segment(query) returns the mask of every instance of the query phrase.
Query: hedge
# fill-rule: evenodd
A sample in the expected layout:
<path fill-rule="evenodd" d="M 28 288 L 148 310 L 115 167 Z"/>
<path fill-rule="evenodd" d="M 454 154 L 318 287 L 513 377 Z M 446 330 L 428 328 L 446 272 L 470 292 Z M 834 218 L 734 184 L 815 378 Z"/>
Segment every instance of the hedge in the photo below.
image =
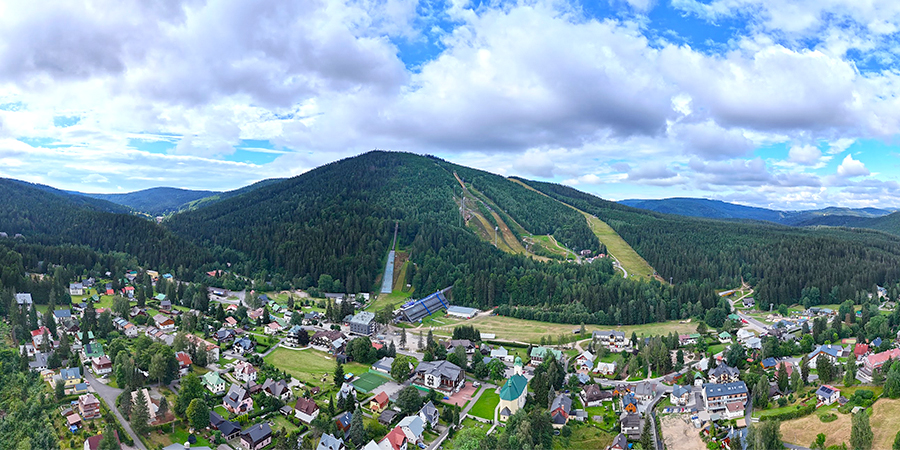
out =
<path fill-rule="evenodd" d="M 814 412 L 816 408 L 816 403 L 811 403 L 798 408 L 793 411 L 789 411 L 760 417 L 760 421 L 767 421 L 776 420 L 783 421 L 803 417 Z"/>

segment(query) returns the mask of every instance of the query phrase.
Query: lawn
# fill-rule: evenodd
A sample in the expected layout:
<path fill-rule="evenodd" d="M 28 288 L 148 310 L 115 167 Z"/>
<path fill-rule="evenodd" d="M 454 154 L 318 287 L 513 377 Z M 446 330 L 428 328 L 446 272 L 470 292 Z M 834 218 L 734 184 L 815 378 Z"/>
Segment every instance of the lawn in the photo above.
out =
<path fill-rule="evenodd" d="M 597 427 L 592 426 L 588 424 L 571 424 L 572 434 L 569 438 L 554 437 L 554 449 L 601 449 L 605 448 L 612 443 L 615 435 L 607 432 Z"/>
<path fill-rule="evenodd" d="M 486 390 L 470 410 L 469 414 L 473 415 L 477 417 L 489 420 L 493 420 L 495 410 L 500 401 L 500 395 L 493 390 Z"/>
<path fill-rule="evenodd" d="M 311 349 L 303 350 L 294 350 L 280 347 L 268 355 L 264 360 L 280 370 L 284 370 L 292 376 L 303 383 L 321 387 L 328 387 L 332 382 L 332 378 L 336 365 L 334 359 L 326 353 Z M 370 367 L 354 362 L 343 365 L 345 373 L 352 373 L 359 374 L 367 372 Z"/>
<path fill-rule="evenodd" d="M 375 312 L 388 305 L 392 305 L 395 309 L 407 301 L 412 296 L 412 292 L 395 291 L 389 294 L 378 294 L 376 298 L 370 304 L 366 309 L 367 311 Z"/>
<path fill-rule="evenodd" d="M 292 423 L 283 415 L 277 412 L 269 416 L 269 420 L 275 423 L 274 424 L 273 431 L 274 431 L 280 428 L 285 430 L 289 432 L 294 431 L 298 429 L 298 427 Z"/>
<path fill-rule="evenodd" d="M 559 324 L 519 319 L 501 316 L 481 316 L 466 322 L 478 328 L 482 333 L 495 333 L 499 339 L 503 339 L 535 343 L 539 343 L 542 336 L 551 336 L 555 338 L 561 334 L 570 335 L 573 328 L 572 324 Z M 634 331 L 638 336 L 643 335 L 648 336 L 652 335 L 683 334 L 696 331 L 696 324 L 688 323 L 681 324 L 677 320 L 659 323 L 618 327 L 608 326 L 586 325 L 586 332 L 590 333 L 596 330 L 606 330 L 613 329 L 624 332 L 629 337 Z"/>
<path fill-rule="evenodd" d="M 176 443 L 180 443 L 182 444 L 188 441 L 189 434 L 187 430 L 184 426 L 176 426 L 174 433 L 164 434 L 160 434 L 157 432 L 151 432 L 147 439 L 151 445 L 148 447 L 155 448 L 160 445 L 164 447 Z M 210 445 L 209 441 L 199 434 L 194 434 L 198 441 L 191 447 L 200 447 L 204 446 L 209 447 Z M 167 431 L 172 428 L 166 427 Z"/>

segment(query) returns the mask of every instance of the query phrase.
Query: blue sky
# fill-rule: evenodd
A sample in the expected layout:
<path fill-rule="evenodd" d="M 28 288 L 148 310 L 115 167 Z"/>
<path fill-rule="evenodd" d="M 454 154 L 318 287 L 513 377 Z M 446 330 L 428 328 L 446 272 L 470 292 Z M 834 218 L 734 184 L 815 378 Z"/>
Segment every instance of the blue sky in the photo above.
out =
<path fill-rule="evenodd" d="M 77 1 L 0 4 L 0 175 L 89 192 L 122 192 L 158 186 L 229 190 L 266 178 L 296 176 L 319 165 L 376 148 L 430 154 L 497 173 L 564 183 L 609 199 L 695 196 L 784 209 L 808 209 L 830 205 L 900 207 L 900 64 L 900 5 L 890 1 L 814 0 L 584 0 L 343 0 L 230 2 L 217 0 L 157 1 Z"/>

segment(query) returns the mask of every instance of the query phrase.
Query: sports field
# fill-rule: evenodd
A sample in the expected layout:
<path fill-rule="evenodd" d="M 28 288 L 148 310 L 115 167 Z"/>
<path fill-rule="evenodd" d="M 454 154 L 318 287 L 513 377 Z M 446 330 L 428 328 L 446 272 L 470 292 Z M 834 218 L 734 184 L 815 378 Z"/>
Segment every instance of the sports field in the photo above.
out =
<path fill-rule="evenodd" d="M 372 372 L 367 372 L 359 375 L 359 378 L 352 383 L 358 390 L 366 394 L 371 392 L 378 387 L 387 382 L 390 381 L 386 376 Z"/>

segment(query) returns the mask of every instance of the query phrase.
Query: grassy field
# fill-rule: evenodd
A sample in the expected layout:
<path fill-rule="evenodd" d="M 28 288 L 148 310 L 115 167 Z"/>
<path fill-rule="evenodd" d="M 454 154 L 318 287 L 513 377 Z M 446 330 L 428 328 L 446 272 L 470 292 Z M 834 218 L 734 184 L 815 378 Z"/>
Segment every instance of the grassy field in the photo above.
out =
<path fill-rule="evenodd" d="M 553 449 L 602 449 L 611 444 L 616 435 L 606 432 L 599 428 L 586 424 L 577 424 L 572 426 L 572 435 L 568 438 L 563 438 L 559 436 L 554 437 Z"/>
<path fill-rule="evenodd" d="M 378 294 L 377 298 L 369 304 L 366 310 L 374 312 L 390 304 L 396 308 L 408 301 L 412 294 L 412 292 L 395 291 L 390 294 Z"/>
<path fill-rule="evenodd" d="M 584 212 L 581 212 L 587 220 L 590 228 L 602 243 L 606 246 L 609 253 L 617 259 L 628 273 L 628 275 L 646 279 L 652 277 L 654 270 L 632 247 L 607 224 L 598 218 Z"/>
<path fill-rule="evenodd" d="M 290 431 L 294 431 L 299 428 L 289 421 L 286 417 L 281 414 L 276 412 L 276 413 L 271 415 L 268 419 L 274 422 L 274 427 L 272 427 L 273 431 L 274 431 L 280 428 L 290 432 Z"/>
<path fill-rule="evenodd" d="M 851 415 L 833 411 L 839 419 L 826 424 L 821 422 L 817 413 L 801 418 L 784 422 L 780 425 L 785 442 L 803 446 L 807 446 L 814 441 L 818 433 L 824 433 L 827 437 L 825 446 L 838 445 L 844 442 L 849 443 L 849 438 L 851 426 Z M 900 429 L 900 399 L 880 399 L 873 405 L 870 421 L 874 436 L 872 449 L 890 449 L 898 429 Z"/>
<path fill-rule="evenodd" d="M 489 420 L 493 420 L 495 410 L 500 401 L 499 395 L 493 390 L 484 391 L 478 401 L 474 404 L 469 413 L 478 417 Z"/>
<path fill-rule="evenodd" d="M 329 387 L 332 383 L 332 378 L 336 364 L 333 358 L 326 353 L 314 350 L 293 350 L 281 347 L 266 356 L 265 361 L 286 372 L 303 383 L 321 387 Z M 345 373 L 352 373 L 359 374 L 367 372 L 370 367 L 354 362 L 343 365 Z"/>
<path fill-rule="evenodd" d="M 174 433 L 166 434 L 159 434 L 156 432 L 151 432 L 149 436 L 145 439 L 150 443 L 152 448 L 156 448 L 159 444 L 164 447 L 172 444 L 173 443 L 182 443 L 187 442 L 189 435 L 187 430 L 183 425 L 175 428 Z M 208 440 L 201 435 L 195 434 L 197 441 L 193 446 L 199 447 L 204 446 L 208 447 L 211 445 Z M 171 428 L 166 428 L 167 430 L 171 430 Z"/>
<path fill-rule="evenodd" d="M 470 319 L 467 323 L 476 327 L 483 333 L 495 333 L 498 339 L 503 339 L 534 343 L 539 343 L 542 336 L 551 336 L 555 338 L 561 334 L 571 335 L 572 329 L 578 327 L 570 324 L 558 324 L 518 319 L 500 316 L 488 316 Z M 586 325 L 586 332 L 590 333 L 595 330 L 606 330 L 613 329 L 625 332 L 629 338 L 633 331 L 639 335 L 666 335 L 672 332 L 676 334 L 682 334 L 695 331 L 697 324 L 689 323 L 682 324 L 677 321 L 618 327 L 606 326 Z"/>

